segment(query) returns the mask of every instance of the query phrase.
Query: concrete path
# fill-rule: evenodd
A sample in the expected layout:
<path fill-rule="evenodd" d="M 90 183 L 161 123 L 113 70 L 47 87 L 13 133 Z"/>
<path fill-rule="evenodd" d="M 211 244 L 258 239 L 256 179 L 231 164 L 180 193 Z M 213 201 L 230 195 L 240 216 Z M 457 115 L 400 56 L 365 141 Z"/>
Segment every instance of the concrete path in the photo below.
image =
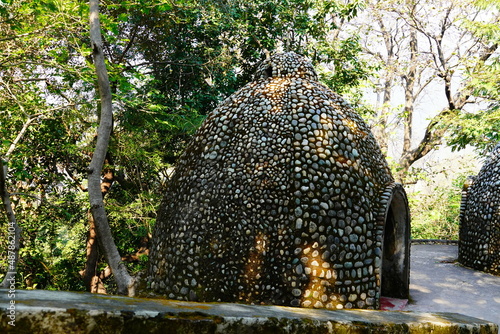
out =
<path fill-rule="evenodd" d="M 456 263 L 458 255 L 458 245 L 417 245 L 413 244 L 411 248 L 410 303 L 403 309 L 407 311 L 430 312 L 448 312 L 459 313 L 500 324 L 500 277 L 463 267 Z"/>

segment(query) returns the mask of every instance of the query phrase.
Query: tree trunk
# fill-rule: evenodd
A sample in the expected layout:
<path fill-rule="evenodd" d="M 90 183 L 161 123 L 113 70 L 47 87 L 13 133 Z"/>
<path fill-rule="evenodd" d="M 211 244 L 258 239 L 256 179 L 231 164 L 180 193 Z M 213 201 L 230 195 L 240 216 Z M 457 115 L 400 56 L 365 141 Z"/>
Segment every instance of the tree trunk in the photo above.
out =
<path fill-rule="evenodd" d="M 388 145 L 389 141 L 388 130 L 388 118 L 390 114 L 390 104 L 393 81 L 392 74 L 390 74 L 385 80 L 384 86 L 382 92 L 382 105 L 380 111 L 380 113 L 377 118 L 377 123 L 372 126 L 372 131 L 379 145 L 384 156 L 387 156 L 388 152 Z"/>
<path fill-rule="evenodd" d="M 394 60 L 394 47 L 395 49 L 394 41 L 391 37 L 390 33 L 387 29 L 382 18 L 378 15 L 375 16 L 384 39 L 384 42 L 387 53 L 385 59 L 380 53 L 378 56 L 380 61 L 383 61 L 390 70 L 386 72 L 383 85 L 382 94 L 382 105 L 377 119 L 377 123 L 373 126 L 372 131 L 384 155 L 387 156 L 388 152 L 389 135 L 388 134 L 388 120 L 391 110 L 391 104 L 392 90 L 394 83 Z"/>
<path fill-rule="evenodd" d="M 417 59 L 418 49 L 416 29 L 410 27 L 410 39 L 409 43 L 410 51 L 410 58 L 408 72 L 403 76 L 405 93 L 405 103 L 403 116 L 404 128 L 403 150 L 400 158 L 398 171 L 396 172 L 395 177 L 396 181 L 403 184 L 410 166 L 413 162 L 406 160 L 411 150 L 411 144 L 413 136 L 413 122 L 414 104 L 416 96 L 414 90 L 417 77 L 417 68 L 418 64 Z"/>
<path fill-rule="evenodd" d="M 86 261 L 85 268 L 82 274 L 85 287 L 88 292 L 105 294 L 106 290 L 97 270 L 99 257 L 98 237 L 92 213 L 89 211 L 88 219 L 89 225 L 89 229 L 87 237 L 86 256 Z M 101 190 L 103 199 L 109 191 L 114 181 L 114 171 L 110 168 L 106 168 L 103 174 L 103 180 L 101 184 Z M 108 156 L 108 162 L 110 160 Z"/>
<path fill-rule="evenodd" d="M 90 35 L 92 46 L 94 63 L 95 65 L 101 102 L 100 124 L 99 125 L 96 145 L 92 159 L 88 169 L 88 189 L 90 205 L 96 228 L 99 242 L 105 258 L 111 269 L 118 287 L 118 293 L 123 294 L 134 295 L 134 280 L 128 272 L 126 267 L 122 261 L 112 235 L 103 201 L 101 189 L 101 173 L 106 155 L 113 124 L 112 109 L 112 99 L 109 81 L 102 48 L 102 42 L 99 17 L 99 0 L 90 0 Z"/>
<path fill-rule="evenodd" d="M 100 293 L 105 294 L 106 290 L 100 278 L 97 270 L 98 264 L 99 255 L 98 238 L 94 221 L 93 217 L 91 212 L 89 210 L 88 219 L 89 225 L 89 229 L 87 238 L 86 255 L 86 261 L 85 268 L 82 274 L 85 287 L 88 292 L 95 293 Z"/>
<path fill-rule="evenodd" d="M 6 183 L 7 167 L 6 163 L 0 159 L 0 195 L 5 208 L 8 221 L 8 247 L 7 245 L 8 263 L 7 272 L 1 285 L 1 287 L 6 288 L 10 287 L 14 283 L 15 285 L 15 279 L 17 271 L 17 266 L 19 258 L 20 241 L 21 229 L 18 225 L 12 206 Z"/>

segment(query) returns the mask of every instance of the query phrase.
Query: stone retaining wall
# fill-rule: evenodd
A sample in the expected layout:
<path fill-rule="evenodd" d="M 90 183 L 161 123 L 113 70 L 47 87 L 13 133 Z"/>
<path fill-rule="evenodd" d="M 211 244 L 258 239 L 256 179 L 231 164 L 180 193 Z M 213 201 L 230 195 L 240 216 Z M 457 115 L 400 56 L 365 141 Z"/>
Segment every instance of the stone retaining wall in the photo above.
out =
<path fill-rule="evenodd" d="M 9 310 L 10 301 L 5 290 L 0 290 L 0 333 L 48 333 L 52 334 L 65 333 L 128 333 L 191 333 L 195 334 L 210 333 L 240 334 L 251 333 L 381 333 L 476 333 L 493 334 L 498 333 L 498 325 L 482 320 L 458 314 L 448 313 L 426 313 L 359 310 L 347 310 L 335 311 L 273 306 L 261 306 L 225 303 L 200 303 L 155 299 L 147 299 L 55 291 L 19 291 L 15 293 L 14 311 Z"/>

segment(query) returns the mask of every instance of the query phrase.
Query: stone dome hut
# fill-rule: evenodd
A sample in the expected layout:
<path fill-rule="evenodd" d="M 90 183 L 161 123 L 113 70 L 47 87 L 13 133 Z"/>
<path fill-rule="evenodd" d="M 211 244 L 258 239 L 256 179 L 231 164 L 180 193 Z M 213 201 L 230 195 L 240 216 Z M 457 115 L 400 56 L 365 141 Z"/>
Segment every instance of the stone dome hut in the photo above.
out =
<path fill-rule="evenodd" d="M 497 275 L 500 275 L 500 143 L 498 143 L 476 177 L 470 178 L 463 188 L 460 218 L 459 241 L 459 262 L 465 266 Z"/>
<path fill-rule="evenodd" d="M 406 195 L 401 185 L 395 183 L 385 160 L 368 126 L 342 98 L 320 83 L 311 64 L 296 53 L 282 53 L 262 62 L 254 80 L 229 97 L 209 115 L 180 159 L 160 208 L 153 236 L 148 277 L 149 286 L 154 294 L 181 300 L 235 302 L 337 309 L 348 308 L 379 309 L 381 295 L 407 299 L 409 286 L 409 214 Z"/>

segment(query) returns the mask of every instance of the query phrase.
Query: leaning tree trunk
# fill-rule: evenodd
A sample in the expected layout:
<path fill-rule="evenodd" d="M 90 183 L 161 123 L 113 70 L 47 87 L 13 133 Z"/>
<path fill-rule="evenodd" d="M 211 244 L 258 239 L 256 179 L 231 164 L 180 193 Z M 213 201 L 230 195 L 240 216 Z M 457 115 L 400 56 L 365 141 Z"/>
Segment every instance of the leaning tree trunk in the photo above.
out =
<path fill-rule="evenodd" d="M 6 181 L 7 169 L 7 165 L 0 159 L 0 194 L 8 219 L 8 244 L 7 249 L 8 261 L 7 272 L 2 283 L 1 282 L 0 287 L 6 288 L 15 283 L 15 278 L 17 271 L 17 266 L 19 258 L 20 241 L 21 229 L 18 225 L 10 199 L 10 195 L 7 189 Z"/>
<path fill-rule="evenodd" d="M 90 0 L 90 35 L 92 46 L 94 62 L 98 81 L 99 92 L 101 101 L 100 123 L 98 128 L 97 141 L 92 159 L 88 169 L 88 191 L 92 215 L 93 215 L 99 241 L 104 256 L 111 269 L 118 287 L 118 294 L 134 295 L 134 279 L 131 277 L 122 261 L 111 232 L 103 202 L 103 198 L 101 190 L 101 173 L 106 155 L 112 128 L 113 121 L 112 110 L 112 99 L 109 81 L 103 53 L 101 33 L 99 17 L 99 0 Z"/>
<path fill-rule="evenodd" d="M 19 258 L 20 243 L 21 233 L 21 229 L 17 222 L 13 208 L 10 199 L 10 195 L 7 188 L 7 184 L 6 180 L 8 171 L 8 162 L 10 157 L 16 148 L 18 143 L 22 140 L 29 126 L 41 116 L 41 114 L 36 114 L 28 117 L 21 130 L 13 141 L 4 157 L 0 157 L 0 196 L 6 212 L 8 224 L 8 243 L 7 250 L 8 262 L 7 273 L 0 287 L 9 287 L 15 280 Z M 21 104 L 19 105 L 22 110 L 24 110 Z"/>

